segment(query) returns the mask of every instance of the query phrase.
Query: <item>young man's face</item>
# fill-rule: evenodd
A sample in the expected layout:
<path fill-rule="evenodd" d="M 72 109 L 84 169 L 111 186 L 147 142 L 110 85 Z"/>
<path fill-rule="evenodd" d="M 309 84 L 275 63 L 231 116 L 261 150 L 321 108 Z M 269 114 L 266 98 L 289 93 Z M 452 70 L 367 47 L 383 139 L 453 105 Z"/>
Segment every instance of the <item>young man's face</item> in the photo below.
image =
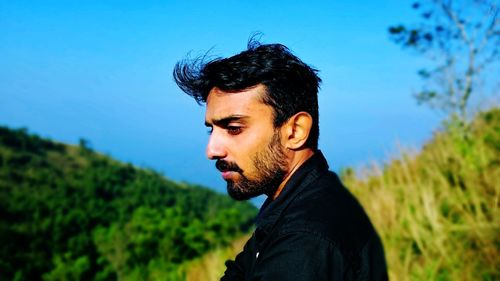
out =
<path fill-rule="evenodd" d="M 206 106 L 205 123 L 211 132 L 206 151 L 208 159 L 216 160 L 216 167 L 221 171 L 222 177 L 227 181 L 227 189 L 230 196 L 238 200 L 243 200 L 263 194 L 272 195 L 282 181 L 288 169 L 288 162 L 280 138 L 280 129 L 273 126 L 273 109 L 261 101 L 266 89 L 263 85 L 258 85 L 249 89 L 237 92 L 225 92 L 217 88 L 213 88 L 208 95 Z"/>

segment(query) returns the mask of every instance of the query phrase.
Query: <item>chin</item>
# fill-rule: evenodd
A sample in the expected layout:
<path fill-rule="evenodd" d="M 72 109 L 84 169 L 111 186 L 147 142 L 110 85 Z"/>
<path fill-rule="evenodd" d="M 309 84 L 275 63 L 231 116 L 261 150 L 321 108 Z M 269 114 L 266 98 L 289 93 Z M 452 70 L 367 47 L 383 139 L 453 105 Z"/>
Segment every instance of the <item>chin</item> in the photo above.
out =
<path fill-rule="evenodd" d="M 243 190 L 237 187 L 235 187 L 233 183 L 228 182 L 227 188 L 227 192 L 230 197 L 236 200 L 241 201 L 249 200 L 250 199 L 263 194 L 261 193 L 254 193 Z"/>

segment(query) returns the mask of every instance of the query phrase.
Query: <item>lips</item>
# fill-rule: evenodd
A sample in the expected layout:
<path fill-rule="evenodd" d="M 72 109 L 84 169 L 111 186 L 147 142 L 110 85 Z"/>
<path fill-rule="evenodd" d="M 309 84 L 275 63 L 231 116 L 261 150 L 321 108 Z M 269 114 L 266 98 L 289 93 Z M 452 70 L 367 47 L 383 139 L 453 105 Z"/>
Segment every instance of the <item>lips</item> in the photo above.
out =
<path fill-rule="evenodd" d="M 242 171 L 237 164 L 233 162 L 230 162 L 220 159 L 216 161 L 216 168 L 220 171 L 222 176 L 225 180 L 229 180 L 235 177 L 237 173 L 241 173 Z"/>
<path fill-rule="evenodd" d="M 222 171 L 221 173 L 222 177 L 226 180 L 228 180 L 234 177 L 234 174 L 238 173 L 234 171 L 229 171 L 229 170 L 227 171 Z"/>

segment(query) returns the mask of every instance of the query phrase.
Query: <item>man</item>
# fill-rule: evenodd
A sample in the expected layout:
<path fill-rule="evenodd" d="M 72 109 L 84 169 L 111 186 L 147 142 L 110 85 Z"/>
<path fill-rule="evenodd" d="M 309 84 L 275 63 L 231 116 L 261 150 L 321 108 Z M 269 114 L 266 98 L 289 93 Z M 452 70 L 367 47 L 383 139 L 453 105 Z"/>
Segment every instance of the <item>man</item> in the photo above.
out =
<path fill-rule="evenodd" d="M 227 183 L 227 189 L 230 196 L 238 200 L 244 200 L 263 194 L 268 196 L 256 220 L 256 230 L 235 260 L 226 262 L 227 269 L 221 280 L 316 280 L 387 280 L 386 264 L 381 242 L 363 209 L 343 185 L 335 174 L 329 171 L 326 160 L 318 148 L 319 126 L 317 93 L 321 80 L 317 75 L 317 71 L 304 63 L 281 44 L 262 45 L 251 40 L 247 50 L 232 57 L 205 62 L 201 59 L 190 62 L 184 61 L 177 63 L 174 70 L 174 79 L 183 91 L 195 98 L 198 103 L 206 103 L 205 123 L 210 134 L 206 152 L 209 159 L 216 160 L 215 164 Z"/>

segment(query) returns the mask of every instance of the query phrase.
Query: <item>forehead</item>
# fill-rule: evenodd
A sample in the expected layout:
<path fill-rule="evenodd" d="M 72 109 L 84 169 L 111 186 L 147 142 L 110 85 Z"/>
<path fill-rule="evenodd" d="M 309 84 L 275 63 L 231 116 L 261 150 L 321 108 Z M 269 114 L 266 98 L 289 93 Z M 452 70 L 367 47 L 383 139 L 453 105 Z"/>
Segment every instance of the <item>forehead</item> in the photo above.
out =
<path fill-rule="evenodd" d="M 244 116 L 258 118 L 271 118 L 273 112 L 271 107 L 263 102 L 263 97 L 265 94 L 266 89 L 264 85 L 259 84 L 259 85 L 240 91 L 234 92 L 228 92 L 215 88 L 211 90 L 207 98 L 205 120 L 211 123 L 214 120 L 222 119 L 231 116 Z"/>

